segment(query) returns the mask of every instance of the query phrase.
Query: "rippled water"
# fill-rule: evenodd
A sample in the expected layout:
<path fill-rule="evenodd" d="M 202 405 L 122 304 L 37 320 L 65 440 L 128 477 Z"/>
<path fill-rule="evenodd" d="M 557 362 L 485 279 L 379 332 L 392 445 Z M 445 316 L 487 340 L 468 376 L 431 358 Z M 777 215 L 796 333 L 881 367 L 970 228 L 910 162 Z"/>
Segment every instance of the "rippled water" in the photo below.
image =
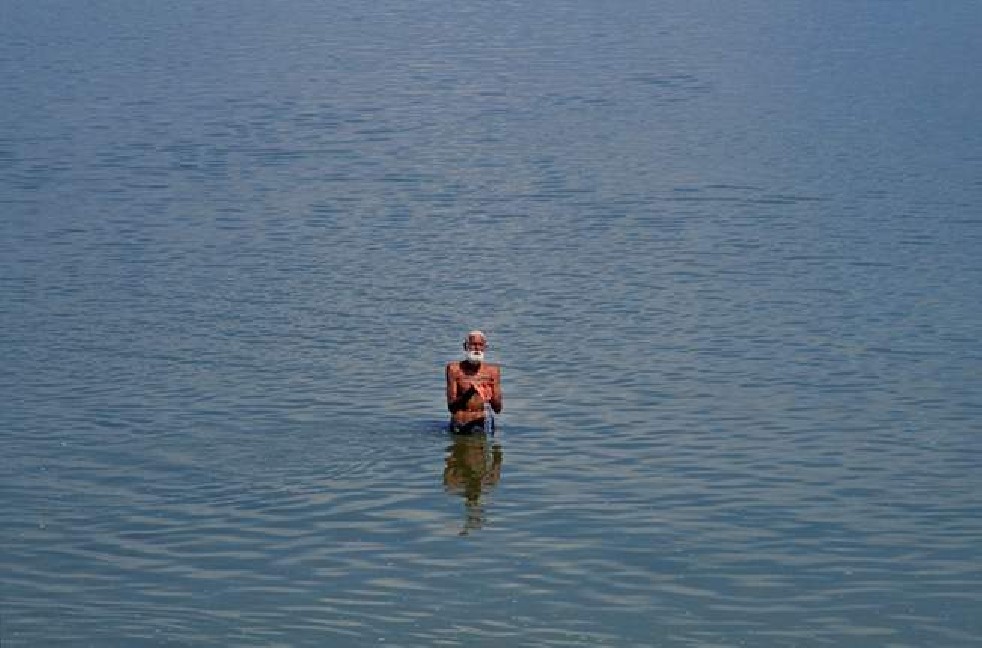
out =
<path fill-rule="evenodd" d="M 982 642 L 982 358 L 978 338 L 982 315 L 982 144 L 977 3 L 645 2 L 317 2 L 313 0 L 181 2 L 8 2 L 0 11 L 0 286 L 3 526 L 0 535 L 0 642 L 4 646 L 820 646 L 970 646 Z M 504 375 L 505 409 L 498 437 L 453 438 L 444 431 L 443 363 L 456 356 L 465 330 L 485 328 Z"/>

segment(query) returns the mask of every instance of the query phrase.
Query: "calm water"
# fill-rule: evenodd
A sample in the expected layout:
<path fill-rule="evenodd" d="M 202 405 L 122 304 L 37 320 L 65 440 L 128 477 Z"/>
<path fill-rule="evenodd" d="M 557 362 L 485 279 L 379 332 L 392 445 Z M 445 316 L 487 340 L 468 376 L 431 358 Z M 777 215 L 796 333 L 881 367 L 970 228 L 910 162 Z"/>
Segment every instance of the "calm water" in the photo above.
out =
<path fill-rule="evenodd" d="M 980 3 L 750 1 L 314 1 L 7 0 L 0 8 L 0 354 L 2 529 L 0 533 L 0 642 L 4 646 L 977 646 L 982 640 L 982 158 Z M 483 327 L 503 368 L 506 409 L 496 439 L 452 439 L 443 429 L 443 362 L 458 356 L 462 334 Z"/>

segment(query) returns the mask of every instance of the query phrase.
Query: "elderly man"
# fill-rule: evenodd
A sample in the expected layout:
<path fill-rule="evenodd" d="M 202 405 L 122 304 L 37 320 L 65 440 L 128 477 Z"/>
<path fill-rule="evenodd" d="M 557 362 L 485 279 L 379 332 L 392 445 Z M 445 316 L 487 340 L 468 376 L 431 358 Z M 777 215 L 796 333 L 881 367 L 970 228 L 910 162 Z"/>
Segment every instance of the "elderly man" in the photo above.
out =
<path fill-rule="evenodd" d="M 495 413 L 500 413 L 502 409 L 502 396 L 500 382 L 500 367 L 484 362 L 484 355 L 487 345 L 486 336 L 480 331 L 475 330 L 468 333 L 463 344 L 466 359 L 448 363 L 446 369 L 446 387 L 447 405 L 451 415 L 451 424 L 456 432 L 470 432 L 486 430 L 485 425 L 491 423 L 489 408 Z"/>

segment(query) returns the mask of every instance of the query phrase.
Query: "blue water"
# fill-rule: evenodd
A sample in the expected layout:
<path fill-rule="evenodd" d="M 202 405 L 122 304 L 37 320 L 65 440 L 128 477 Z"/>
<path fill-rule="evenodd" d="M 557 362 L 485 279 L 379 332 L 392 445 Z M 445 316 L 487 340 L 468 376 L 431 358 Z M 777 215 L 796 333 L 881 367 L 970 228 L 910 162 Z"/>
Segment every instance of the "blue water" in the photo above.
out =
<path fill-rule="evenodd" d="M 968 2 L 636 1 L 314 1 L 9 0 L 0 7 L 0 400 L 0 502 L 0 645 L 20 646 L 978 646 L 982 641 L 982 132 L 979 125 L 982 4 Z M 488 332 L 492 359 L 502 365 L 505 406 L 496 437 L 451 438 L 444 428 L 443 364 L 459 356 L 462 335 L 477 326 Z"/>

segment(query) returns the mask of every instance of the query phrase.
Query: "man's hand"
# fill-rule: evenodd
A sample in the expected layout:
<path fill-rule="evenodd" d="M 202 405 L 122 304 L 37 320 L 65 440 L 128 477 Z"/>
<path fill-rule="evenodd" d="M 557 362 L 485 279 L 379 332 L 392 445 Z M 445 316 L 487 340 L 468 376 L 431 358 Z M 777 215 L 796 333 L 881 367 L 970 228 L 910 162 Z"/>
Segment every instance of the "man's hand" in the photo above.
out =
<path fill-rule="evenodd" d="M 491 400 L 493 393 L 493 387 L 489 384 L 480 383 L 474 382 L 471 387 L 481 398 L 485 403 Z"/>

